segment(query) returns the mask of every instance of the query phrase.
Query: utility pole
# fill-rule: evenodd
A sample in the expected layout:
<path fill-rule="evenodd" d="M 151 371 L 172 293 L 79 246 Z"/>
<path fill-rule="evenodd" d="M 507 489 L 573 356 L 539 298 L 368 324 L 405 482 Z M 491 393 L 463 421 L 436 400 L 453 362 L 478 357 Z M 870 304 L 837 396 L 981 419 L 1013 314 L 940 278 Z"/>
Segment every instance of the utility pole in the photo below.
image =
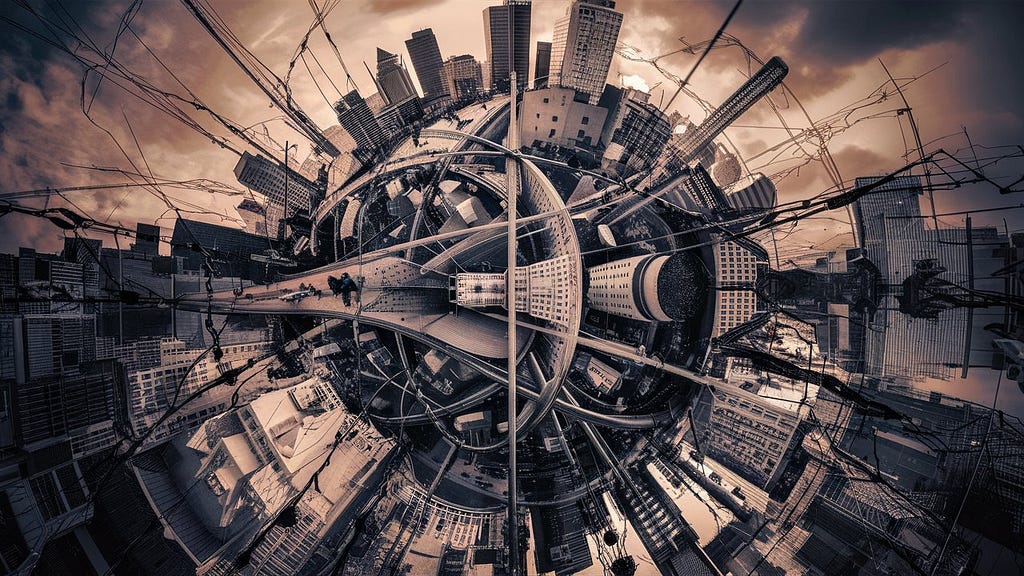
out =
<path fill-rule="evenodd" d="M 517 490 L 517 394 L 516 385 L 517 333 L 517 302 L 516 279 L 517 247 L 517 199 L 520 184 L 519 159 L 509 155 L 506 159 L 507 187 L 507 256 L 506 287 L 508 318 L 508 393 L 508 436 L 509 442 L 508 507 L 509 564 L 511 576 L 519 576 L 521 572 L 519 565 L 519 536 Z M 512 69 L 510 76 L 510 110 L 508 136 L 508 147 L 514 151 L 519 150 L 516 102 L 517 93 L 516 74 Z"/>

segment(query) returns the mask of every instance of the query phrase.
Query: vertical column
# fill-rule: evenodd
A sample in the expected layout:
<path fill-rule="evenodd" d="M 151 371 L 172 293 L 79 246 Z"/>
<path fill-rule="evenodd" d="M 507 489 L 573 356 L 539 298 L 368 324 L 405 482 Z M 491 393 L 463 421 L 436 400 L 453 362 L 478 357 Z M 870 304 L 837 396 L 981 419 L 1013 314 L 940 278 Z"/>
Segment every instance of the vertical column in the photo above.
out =
<path fill-rule="evenodd" d="M 521 572 L 518 564 L 519 558 L 517 488 L 517 404 L 516 400 L 517 318 L 516 304 L 517 299 L 516 286 L 517 234 L 517 199 L 520 187 L 520 167 L 518 159 L 513 156 L 506 156 L 507 189 L 507 255 L 506 290 L 508 306 L 508 327 L 507 331 L 508 353 L 508 431 L 509 441 L 508 512 L 509 563 L 511 576 L 518 576 Z M 514 152 L 518 151 L 517 96 L 516 74 L 513 68 L 510 73 L 510 111 L 507 147 Z M 510 16 L 510 37 L 511 35 L 511 14 Z M 510 54 L 510 68 L 512 59 Z"/>

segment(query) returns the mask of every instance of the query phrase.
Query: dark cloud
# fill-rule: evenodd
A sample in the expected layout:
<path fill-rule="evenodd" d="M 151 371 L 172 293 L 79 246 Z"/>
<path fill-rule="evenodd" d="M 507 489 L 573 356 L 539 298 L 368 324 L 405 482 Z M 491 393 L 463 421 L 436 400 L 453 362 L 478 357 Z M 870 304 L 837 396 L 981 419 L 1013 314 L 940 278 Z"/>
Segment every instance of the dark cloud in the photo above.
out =
<path fill-rule="evenodd" d="M 784 51 L 805 61 L 824 62 L 841 67 L 864 61 L 891 49 L 910 49 L 947 39 L 960 33 L 978 2 L 948 1 L 926 2 L 898 0 L 887 2 L 839 1 L 806 1 L 750 0 L 742 5 L 727 29 L 728 33 L 739 37 L 752 47 Z M 669 33 L 668 44 L 672 45 L 679 36 L 690 36 L 691 42 L 711 36 L 732 7 L 733 2 L 701 2 L 684 5 L 667 0 L 626 0 L 619 5 L 635 17 L 663 17 L 678 24 Z"/>
<path fill-rule="evenodd" d="M 5 104 L 8 111 L 15 113 L 19 113 L 23 109 L 23 104 L 17 92 L 12 91 L 7 93 L 5 100 Z"/>
<path fill-rule="evenodd" d="M 859 63 L 892 49 L 910 49 L 942 41 L 961 33 L 965 19 L 966 2 L 941 1 L 930 2 L 892 1 L 888 2 L 819 2 L 808 5 L 807 16 L 801 27 L 794 46 L 796 53 L 840 67 Z"/>
<path fill-rule="evenodd" d="M 792 68 L 786 82 L 800 95 L 818 96 L 840 87 L 851 80 L 854 68 L 884 55 L 920 49 L 945 43 L 954 43 L 959 49 L 946 57 L 967 56 L 984 67 L 1010 59 L 1007 52 L 1019 56 L 1021 48 L 1008 46 L 1008 39 L 1016 36 L 1018 23 L 1024 20 L 1024 2 L 977 2 L 945 0 L 934 2 L 904 1 L 880 2 L 844 1 L 805 1 L 749 0 L 742 5 L 727 30 L 764 58 L 780 54 Z M 618 4 L 633 19 L 661 18 L 673 24 L 666 28 L 650 27 L 645 32 L 658 38 L 665 53 L 680 48 L 679 37 L 693 43 L 710 38 L 732 8 L 732 2 L 703 2 L 683 4 L 664 0 L 624 0 Z M 736 59 L 729 49 L 721 49 L 711 53 L 705 64 L 710 68 L 736 68 Z"/>

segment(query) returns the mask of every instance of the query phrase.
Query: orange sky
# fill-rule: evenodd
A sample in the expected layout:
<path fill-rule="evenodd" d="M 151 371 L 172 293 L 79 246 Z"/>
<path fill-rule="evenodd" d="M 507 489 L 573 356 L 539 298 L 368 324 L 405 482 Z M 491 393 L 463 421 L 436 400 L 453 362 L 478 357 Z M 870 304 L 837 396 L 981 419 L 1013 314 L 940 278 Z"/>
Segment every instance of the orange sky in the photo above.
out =
<path fill-rule="evenodd" d="M 764 59 L 780 54 L 792 68 L 787 83 L 816 121 L 867 96 L 887 80 L 877 59 L 881 58 L 896 77 L 905 78 L 941 67 L 906 89 L 926 148 L 960 149 L 966 142 L 961 128 L 966 126 L 974 142 L 988 146 L 1024 143 L 1024 114 L 1020 105 L 1022 48 L 1013 40 L 1024 9 L 1016 2 L 775 2 L 750 0 L 741 7 L 728 30 Z M 0 21 L 6 29 L 0 42 L 0 89 L 6 105 L 0 111 L 0 171 L 5 191 L 86 184 L 122 179 L 70 166 L 130 166 L 111 138 L 85 118 L 80 107 L 82 66 L 30 36 Z M 141 4 L 114 50 L 119 61 L 167 91 L 185 92 L 147 50 L 147 46 L 211 109 L 247 126 L 279 116 L 277 112 L 179 2 L 150 0 Z M 373 65 L 376 46 L 407 57 L 403 41 L 416 29 L 433 27 L 444 57 L 466 53 L 484 59 L 482 9 L 497 2 L 469 0 L 345 0 L 325 20 L 364 96 L 373 91 L 362 61 Z M 237 186 L 231 172 L 237 157 L 105 81 L 89 111 L 97 124 L 110 131 L 138 166 L 143 166 L 140 147 L 153 174 L 170 179 L 209 178 Z M 731 5 L 726 3 L 665 0 L 620 0 L 618 7 L 625 15 L 620 41 L 648 59 L 680 49 L 680 36 L 690 43 L 709 39 Z M 314 16 L 306 1 L 213 1 L 220 16 L 251 51 L 281 77 Z M 901 165 L 909 124 L 894 113 L 902 104 L 891 94 L 882 102 L 856 112 L 851 119 L 878 115 L 834 136 L 829 147 L 844 179 L 885 172 Z M 158 198 L 137 190 L 73 193 L 67 198 L 96 219 L 124 223 L 155 220 L 168 229 L 175 217 Z M 711 53 L 689 87 L 715 105 L 735 89 L 750 70 L 741 50 L 724 46 Z M 779 119 L 763 103 L 750 111 L 727 134 L 747 158 L 786 138 Z M 19 244 L 57 251 L 63 239 L 58 230 L 39 220 L 9 216 L 0 221 L 2 251 L 14 251 Z M 108 48 L 125 7 L 125 2 L 68 4 L 70 13 L 97 45 Z M 789 239 L 794 249 L 833 248 L 844 240 L 845 212 L 805 224 Z M 1017 196 L 1002 197 L 989 185 L 935 194 L 939 211 L 1021 204 Z M 300 61 L 289 82 L 296 101 L 322 128 L 334 123 L 333 113 Z M 616 59 L 608 81 L 650 85 L 655 103 L 674 89 L 650 64 Z M 811 197 L 832 185 L 818 165 L 812 163 L 778 184 L 782 200 Z M 237 197 L 169 191 L 176 200 L 187 201 L 207 219 L 232 218 Z M 567 0 L 536 0 L 533 9 L 533 40 L 550 40 L 555 19 L 564 11 Z M 339 89 L 346 90 L 343 71 L 320 32 L 313 33 L 308 44 Z M 676 54 L 659 59 L 659 65 L 682 77 L 696 59 L 692 54 Z M 775 94 L 787 124 L 799 129 L 808 125 L 791 100 Z M 1000 164 L 985 173 L 1013 180 L 1024 172 L 1020 162 Z M 4 15 L 35 30 L 43 29 L 28 13 L 7 4 Z M 277 140 L 301 140 L 278 121 L 270 121 L 267 128 Z M 675 107 L 699 121 L 702 113 L 694 103 L 680 97 Z M 192 109 L 189 114 L 218 135 L 228 135 L 207 116 Z M 995 214 L 974 224 L 1008 218 L 1010 229 L 1018 228 L 1019 212 Z M 338 94 L 316 67 L 312 70 L 330 100 Z M 89 96 L 96 84 L 94 74 L 87 83 Z M 41 2 L 40 13 L 52 15 Z"/>

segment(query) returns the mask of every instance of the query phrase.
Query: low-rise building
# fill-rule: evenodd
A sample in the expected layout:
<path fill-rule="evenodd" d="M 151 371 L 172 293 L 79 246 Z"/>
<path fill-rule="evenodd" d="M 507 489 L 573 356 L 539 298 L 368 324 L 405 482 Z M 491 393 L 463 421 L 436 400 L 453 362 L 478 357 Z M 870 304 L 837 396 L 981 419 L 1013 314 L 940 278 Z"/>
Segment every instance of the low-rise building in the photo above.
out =
<path fill-rule="evenodd" d="M 566 147 L 594 148 L 599 144 L 602 131 L 609 111 L 601 106 L 588 103 L 586 95 L 569 88 L 551 87 L 524 93 L 519 117 L 520 123 L 520 140 L 527 145 L 545 144 Z"/>

